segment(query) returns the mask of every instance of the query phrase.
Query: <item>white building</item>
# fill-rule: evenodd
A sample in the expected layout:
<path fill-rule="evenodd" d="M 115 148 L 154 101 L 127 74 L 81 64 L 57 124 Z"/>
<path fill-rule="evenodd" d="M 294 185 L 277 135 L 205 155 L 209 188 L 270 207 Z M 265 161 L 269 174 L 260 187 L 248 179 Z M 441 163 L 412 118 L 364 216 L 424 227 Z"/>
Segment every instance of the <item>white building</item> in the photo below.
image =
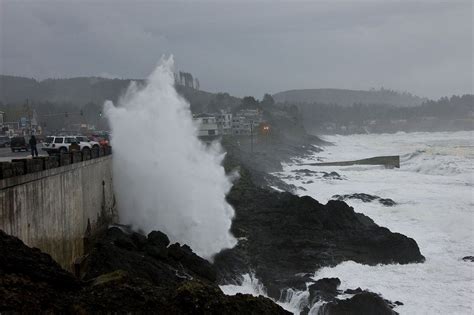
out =
<path fill-rule="evenodd" d="M 219 132 L 219 134 L 224 135 L 231 135 L 232 133 L 232 114 L 224 111 L 222 111 L 219 113 L 214 114 Z"/>
<path fill-rule="evenodd" d="M 216 117 L 214 115 L 210 114 L 206 114 L 202 113 L 204 114 L 198 114 L 193 117 L 193 121 L 198 125 L 198 137 L 213 136 L 218 136 L 219 134 L 219 130 Z"/>

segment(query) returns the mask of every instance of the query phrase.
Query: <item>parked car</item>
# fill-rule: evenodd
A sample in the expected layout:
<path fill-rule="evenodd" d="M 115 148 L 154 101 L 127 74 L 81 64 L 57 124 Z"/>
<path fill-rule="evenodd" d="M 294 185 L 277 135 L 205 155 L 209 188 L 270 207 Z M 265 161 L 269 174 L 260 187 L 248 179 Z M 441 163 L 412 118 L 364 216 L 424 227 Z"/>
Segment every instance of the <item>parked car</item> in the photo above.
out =
<path fill-rule="evenodd" d="M 7 136 L 0 136 L 0 147 L 8 147 L 10 144 L 10 138 Z"/>
<path fill-rule="evenodd" d="M 95 134 L 91 137 L 94 141 L 98 142 L 100 146 L 108 146 L 110 143 L 110 134 L 105 134 L 106 133 L 102 134 Z"/>
<path fill-rule="evenodd" d="M 61 153 L 65 153 L 69 152 L 69 147 L 70 149 L 71 144 L 78 144 L 82 152 L 92 149 L 92 145 L 87 142 L 81 142 L 74 136 L 50 136 L 45 139 L 43 150 L 47 152 L 49 155 L 54 154 Z"/>
<path fill-rule="evenodd" d="M 26 137 L 22 136 L 15 136 L 17 137 L 12 137 L 10 141 L 10 147 L 12 152 L 20 151 L 24 150 L 25 151 L 29 151 L 30 149 L 29 141 Z"/>
<path fill-rule="evenodd" d="M 82 142 L 89 143 L 93 149 L 93 147 L 98 147 L 100 146 L 99 142 L 91 140 L 88 137 L 84 136 L 76 136 L 76 138 L 80 143 Z"/>

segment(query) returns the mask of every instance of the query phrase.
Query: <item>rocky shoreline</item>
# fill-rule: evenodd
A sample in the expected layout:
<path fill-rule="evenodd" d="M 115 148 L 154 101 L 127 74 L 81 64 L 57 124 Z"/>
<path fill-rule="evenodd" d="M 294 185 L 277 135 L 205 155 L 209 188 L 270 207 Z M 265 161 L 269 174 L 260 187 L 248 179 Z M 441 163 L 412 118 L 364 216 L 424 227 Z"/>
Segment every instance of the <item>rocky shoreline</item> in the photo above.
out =
<path fill-rule="evenodd" d="M 91 251 L 87 256 L 79 279 L 64 270 L 48 255 L 35 248 L 29 248 L 18 239 L 0 231 L 0 313 L 49 313 L 94 314 L 98 313 L 137 314 L 147 313 L 174 314 L 290 314 L 267 298 L 240 294 L 233 296 L 224 295 L 215 282 L 215 272 L 212 265 L 192 252 L 188 246 L 177 243 L 170 245 L 167 236 L 160 232 L 151 232 L 148 237 L 121 227 L 111 227 L 96 237 Z"/>
<path fill-rule="evenodd" d="M 216 253 L 213 264 L 196 255 L 188 245 L 171 244 L 167 236 L 160 231 L 153 231 L 146 236 L 123 226 L 112 226 L 91 238 L 86 255 L 76 277 L 64 270 L 46 254 L 26 246 L 19 240 L 0 231 L 0 312 L 27 313 L 37 311 L 52 313 L 147 313 L 178 314 L 289 314 L 269 298 L 241 294 L 225 296 L 218 285 L 241 283 L 243 274 L 252 273 L 264 285 L 268 296 L 275 300 L 283 299 L 289 290 L 307 290 L 309 294 L 301 313 L 306 315 L 314 305 L 320 305 L 318 314 L 395 314 L 393 308 L 403 302 L 390 302 L 376 294 L 359 288 L 343 292 L 338 289 L 340 279 L 311 279 L 315 271 L 326 266 L 334 266 L 349 259 L 367 265 L 422 263 L 424 259 L 415 240 L 377 225 L 368 217 L 355 211 L 342 200 L 349 198 L 357 198 L 368 202 L 377 201 L 388 206 L 395 202 L 389 199 L 363 194 L 336 196 L 325 205 L 307 196 L 300 197 L 291 193 L 297 189 L 269 173 L 281 171 L 281 162 L 290 161 L 296 156 L 309 156 L 321 150 L 320 146 L 328 144 L 316 137 L 307 135 L 300 125 L 293 126 L 283 119 L 279 122 L 288 133 L 255 139 L 259 145 L 251 146 L 248 139 L 223 139 L 223 145 L 227 153 L 224 164 L 227 173 L 240 173 L 226 199 L 235 209 L 231 232 L 239 241 L 236 247 Z M 295 176 L 313 176 L 320 181 L 329 178 L 344 180 L 338 173 L 310 174 L 302 168 Z"/>
<path fill-rule="evenodd" d="M 356 198 L 366 202 L 378 201 L 383 206 L 392 206 L 396 204 L 392 199 L 360 193 L 352 195 L 336 196 L 325 205 L 308 196 L 299 197 L 291 193 L 297 188 L 268 173 L 281 171 L 281 162 L 289 162 L 296 156 L 311 156 L 322 149 L 310 144 L 312 140 L 322 146 L 328 144 L 317 138 L 309 138 L 301 137 L 299 142 L 292 141 L 269 144 L 260 152 L 250 152 L 229 145 L 225 146 L 227 153 L 225 164 L 227 172 L 238 169 L 240 176 L 227 196 L 228 202 L 236 209 L 231 231 L 239 240 L 239 244 L 232 249 L 225 250 L 215 256 L 215 264 L 220 284 L 240 284 L 242 274 L 253 274 L 266 288 L 267 295 L 276 300 L 284 300 L 287 293 L 295 290 L 310 291 L 311 286 L 318 282 L 311 278 L 315 271 L 322 267 L 333 266 L 348 260 L 370 265 L 400 263 L 398 264 L 423 263 L 424 259 L 415 240 L 377 225 L 368 217 L 355 211 L 342 200 Z M 359 289 L 352 298 L 339 300 L 335 295 L 329 300 L 308 298 L 305 309 L 302 313 L 308 312 L 315 303 L 320 302 L 319 314 L 391 314 L 395 313 L 392 309 L 403 302 L 391 303 L 374 293 Z M 295 172 L 295 176 L 312 177 L 318 180 L 332 179 L 345 180 L 336 172 L 316 174 L 304 169 Z"/>
<path fill-rule="evenodd" d="M 241 176 L 227 196 L 229 203 L 234 207 L 236 214 L 230 231 L 240 240 L 237 246 L 219 253 L 215 258 L 215 265 L 219 272 L 220 281 L 226 283 L 234 280 L 242 274 L 254 272 L 256 276 L 265 286 L 270 297 L 279 299 L 285 289 L 305 290 L 307 282 L 311 281 L 310 276 L 318 269 L 325 266 L 334 266 L 344 261 L 351 260 L 359 263 L 371 265 L 397 263 L 402 264 L 423 262 L 424 258 L 420 252 L 415 240 L 377 225 L 368 217 L 355 211 L 344 202 L 333 200 L 324 205 L 308 196 L 300 197 L 287 192 L 276 192 L 253 184 L 251 172 L 241 168 Z"/>

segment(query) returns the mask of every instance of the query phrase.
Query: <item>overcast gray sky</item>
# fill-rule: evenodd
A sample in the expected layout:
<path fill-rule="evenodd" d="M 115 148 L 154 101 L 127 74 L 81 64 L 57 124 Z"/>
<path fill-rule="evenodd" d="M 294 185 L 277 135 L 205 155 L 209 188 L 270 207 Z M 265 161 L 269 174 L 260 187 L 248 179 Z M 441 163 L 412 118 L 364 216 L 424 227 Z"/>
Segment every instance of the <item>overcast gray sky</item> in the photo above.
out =
<path fill-rule="evenodd" d="M 455 94 L 473 93 L 473 1 L 362 1 L 315 1 L 309 2 L 285 1 L 169 1 L 12 1 L 0 0 L 0 73 L 38 78 L 100 75 L 127 78 L 143 78 L 153 69 L 162 54 L 174 54 L 178 69 L 190 72 L 199 78 L 202 89 L 210 91 L 225 91 L 237 96 L 252 95 L 261 98 L 263 94 L 298 88 L 337 88 L 364 89 L 384 87 L 432 98 Z"/>

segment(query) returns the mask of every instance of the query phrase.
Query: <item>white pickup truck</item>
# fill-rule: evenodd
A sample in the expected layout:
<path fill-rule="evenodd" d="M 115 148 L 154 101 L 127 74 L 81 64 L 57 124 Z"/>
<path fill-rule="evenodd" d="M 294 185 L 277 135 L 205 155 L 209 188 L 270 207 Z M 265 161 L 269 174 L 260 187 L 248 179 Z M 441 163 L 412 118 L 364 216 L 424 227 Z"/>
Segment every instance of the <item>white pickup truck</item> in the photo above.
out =
<path fill-rule="evenodd" d="M 51 136 L 46 138 L 43 149 L 45 151 L 49 154 L 62 153 L 66 153 L 70 151 L 69 148 L 71 144 L 75 143 L 79 145 L 81 151 L 91 150 L 92 147 L 96 145 L 98 146 L 98 143 L 94 143 L 93 141 L 82 141 L 81 142 L 82 138 L 87 139 L 86 137 L 76 136 Z"/>

